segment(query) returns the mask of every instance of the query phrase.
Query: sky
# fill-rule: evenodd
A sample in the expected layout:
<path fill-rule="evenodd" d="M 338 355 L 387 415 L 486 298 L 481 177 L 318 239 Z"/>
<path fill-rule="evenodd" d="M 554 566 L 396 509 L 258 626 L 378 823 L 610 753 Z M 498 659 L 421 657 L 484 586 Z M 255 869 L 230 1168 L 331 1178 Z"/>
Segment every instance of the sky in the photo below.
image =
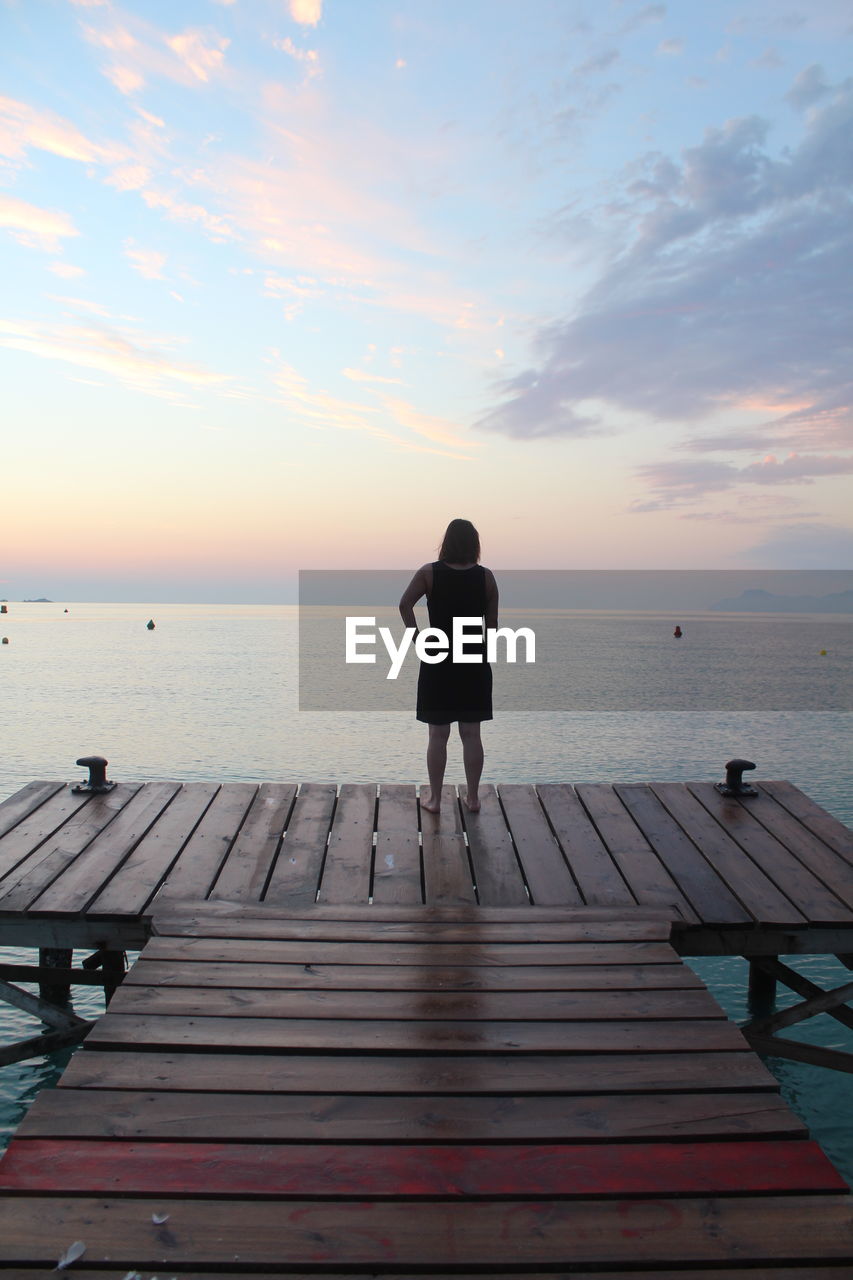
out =
<path fill-rule="evenodd" d="M 433 559 L 447 521 L 461 515 L 479 526 L 485 564 L 506 569 L 832 569 L 849 567 L 853 548 L 850 273 L 853 237 L 853 16 L 842 0 L 672 0 L 194 0 L 0 0 L 0 596 L 84 600 L 272 603 L 293 599 L 298 569 L 405 568 Z"/>

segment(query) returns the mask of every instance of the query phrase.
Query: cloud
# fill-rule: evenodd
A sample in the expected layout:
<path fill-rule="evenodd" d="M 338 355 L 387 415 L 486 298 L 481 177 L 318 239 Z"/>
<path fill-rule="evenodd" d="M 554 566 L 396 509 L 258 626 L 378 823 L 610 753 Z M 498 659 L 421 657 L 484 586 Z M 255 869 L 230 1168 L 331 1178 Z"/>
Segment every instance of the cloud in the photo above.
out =
<path fill-rule="evenodd" d="M 48 265 L 48 269 L 56 275 L 66 279 L 76 278 L 85 275 L 86 273 L 84 268 L 67 263 L 58 261 L 54 261 Z"/>
<path fill-rule="evenodd" d="M 166 254 L 151 249 L 135 246 L 133 241 L 126 241 L 124 252 L 134 270 L 144 277 L 150 279 L 163 279 L 163 271 L 166 261 Z"/>
<path fill-rule="evenodd" d="M 28 149 L 33 148 L 64 158 L 87 163 L 105 164 L 119 159 L 124 150 L 113 143 L 98 143 L 87 137 L 71 122 L 55 113 L 8 97 L 0 96 L 0 155 L 15 160 L 24 158 Z"/>
<path fill-rule="evenodd" d="M 658 46 L 656 52 L 665 55 L 681 55 L 684 51 L 684 44 L 683 40 L 675 38 L 670 38 L 661 42 Z"/>
<path fill-rule="evenodd" d="M 647 500 L 639 500 L 630 508 L 635 511 L 651 511 L 683 506 L 710 494 L 748 485 L 811 484 L 820 476 L 853 474 L 853 457 L 791 454 L 780 462 L 773 454 L 743 467 L 724 462 L 705 459 L 661 461 L 643 465 L 637 469 L 637 474 L 653 495 Z"/>
<path fill-rule="evenodd" d="M 191 88 L 207 84 L 223 70 L 230 40 L 209 28 L 189 28 L 174 34 L 168 34 L 144 19 L 111 5 L 104 8 L 103 17 L 98 25 L 82 24 L 84 39 L 108 55 L 102 72 L 123 95 L 131 95 L 140 91 L 150 79 L 167 79 Z"/>
<path fill-rule="evenodd" d="M 297 23 L 303 25 L 315 26 L 320 22 L 322 15 L 322 0 L 289 0 L 289 8 L 292 19 Z"/>
<path fill-rule="evenodd" d="M 35 322 L 0 319 L 0 346 L 32 354 L 47 359 L 108 373 L 134 388 L 154 395 L 173 394 L 175 387 L 198 389 L 219 386 L 227 382 L 227 378 L 195 364 L 175 359 L 168 348 L 175 344 L 136 331 L 132 332 L 104 324 L 40 324 Z"/>
<path fill-rule="evenodd" d="M 363 370 L 352 368 L 344 368 L 342 372 L 344 376 L 353 381 L 363 383 L 388 384 L 395 384 L 400 385 L 403 380 L 398 378 L 391 378 L 378 375 L 372 374 Z"/>
<path fill-rule="evenodd" d="M 812 64 L 797 75 L 792 87 L 786 95 L 786 100 L 796 109 L 802 111 L 812 106 L 817 102 L 826 97 L 831 91 L 824 78 L 823 68 L 816 64 Z"/>
<path fill-rule="evenodd" d="M 0 194 L 0 228 L 6 229 L 22 245 L 51 253 L 61 253 L 63 239 L 80 235 L 68 215 L 60 211 L 44 209 L 10 196 Z"/>
<path fill-rule="evenodd" d="M 481 427 L 521 439 L 549 435 L 578 435 L 605 428 L 607 409 L 689 427 L 754 402 L 773 403 L 781 414 L 849 413 L 853 397 L 849 359 L 849 267 L 853 245 L 850 192 L 853 174 L 849 137 L 853 129 L 853 83 L 846 83 L 806 119 L 800 143 L 777 158 L 767 150 L 767 124 L 753 116 L 713 129 L 676 159 L 655 152 L 627 171 L 606 205 L 595 211 L 599 223 L 608 223 L 613 245 L 596 281 L 570 316 L 538 330 L 531 367 L 501 384 L 502 400 L 481 418 Z M 602 403 L 605 411 L 592 418 L 582 410 L 588 400 Z"/>
<path fill-rule="evenodd" d="M 285 38 L 273 40 L 273 44 L 275 48 L 285 53 L 296 61 L 306 65 L 309 74 L 317 74 L 319 70 L 319 55 L 317 51 L 312 49 L 300 49 L 289 36 Z"/>

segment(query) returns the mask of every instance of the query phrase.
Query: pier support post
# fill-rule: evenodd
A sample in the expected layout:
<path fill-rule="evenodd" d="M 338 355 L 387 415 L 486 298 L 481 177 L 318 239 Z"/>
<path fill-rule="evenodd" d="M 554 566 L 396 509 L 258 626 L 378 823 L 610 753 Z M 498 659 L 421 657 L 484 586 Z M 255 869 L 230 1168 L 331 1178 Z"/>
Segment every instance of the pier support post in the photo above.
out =
<path fill-rule="evenodd" d="M 65 948 L 42 948 L 39 952 L 39 965 L 46 968 L 67 969 L 71 968 L 73 951 Z M 66 1003 L 70 997 L 70 985 L 66 980 L 55 983 L 43 981 L 39 984 L 40 997 L 44 1000 L 57 1004 Z"/>
<path fill-rule="evenodd" d="M 763 968 L 760 961 L 753 959 L 749 963 L 749 973 L 748 1002 L 750 1010 L 753 1014 L 765 1013 L 773 1008 L 776 994 L 776 977 Z"/>
<path fill-rule="evenodd" d="M 105 1005 L 109 1005 L 112 995 L 123 980 L 126 969 L 126 957 L 124 952 L 108 950 L 103 952 L 102 968 L 105 980 L 104 987 Z"/>

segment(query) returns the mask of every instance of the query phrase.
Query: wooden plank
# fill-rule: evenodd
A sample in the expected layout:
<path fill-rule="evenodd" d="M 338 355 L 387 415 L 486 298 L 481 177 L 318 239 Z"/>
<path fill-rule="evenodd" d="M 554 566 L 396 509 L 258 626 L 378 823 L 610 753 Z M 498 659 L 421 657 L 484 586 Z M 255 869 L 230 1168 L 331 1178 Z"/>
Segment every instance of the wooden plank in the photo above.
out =
<path fill-rule="evenodd" d="M 110 1004 L 110 1013 L 195 1017 L 266 1018 L 424 1021 L 505 1022 L 600 1021 L 648 1019 L 725 1018 L 724 1012 L 706 989 L 557 991 L 472 991 L 304 990 L 166 987 L 127 985 L 117 991 Z"/>
<path fill-rule="evenodd" d="M 422 870 L 418 818 L 418 804 L 414 786 L 382 783 L 379 793 L 372 887 L 372 898 L 375 903 L 419 904 L 423 902 Z"/>
<path fill-rule="evenodd" d="M 531 899 L 536 905 L 556 903 L 579 905 L 584 901 L 569 870 L 562 852 L 550 828 L 533 786 L 526 784 L 510 784 L 500 786 L 500 799 L 529 891 Z"/>
<path fill-rule="evenodd" d="M 549 821 L 563 849 L 566 859 L 586 904 L 636 907 L 636 901 L 606 846 L 601 839 L 573 788 L 563 783 L 537 786 L 538 795 Z"/>
<path fill-rule="evenodd" d="M 77 860 L 99 835 L 106 832 L 124 808 L 139 792 L 140 784 L 119 784 L 112 791 L 101 795 L 69 798 L 67 812 L 63 825 L 46 839 L 4 879 L 2 887 L 5 891 L 0 902 L 4 911 L 22 912 L 30 908 L 43 892 Z M 19 835 L 24 838 L 25 823 L 6 839 Z M 45 813 L 51 801 L 38 812 Z M 102 879 L 109 873 L 105 867 Z"/>
<path fill-rule="evenodd" d="M 804 826 L 848 862 L 853 863 L 853 831 L 788 781 L 764 781 L 759 784 L 759 790 L 770 795 L 782 805 Z"/>
<path fill-rule="evenodd" d="M 479 787 L 481 809 L 473 814 L 463 805 L 461 815 L 468 842 L 469 855 L 472 866 L 478 900 L 482 907 L 495 906 L 530 905 L 522 874 L 495 788 L 490 784 Z"/>
<path fill-rule="evenodd" d="M 75 795 L 69 788 L 63 787 L 58 789 L 31 813 L 12 825 L 0 840 L 0 891 L 5 892 L 10 874 L 56 835 L 71 818 L 91 800 L 96 798 L 86 795 Z M 106 820 L 109 815 L 99 805 L 99 810 Z"/>
<path fill-rule="evenodd" d="M 689 923 L 697 923 L 699 918 L 690 903 L 625 808 L 612 785 L 595 783 L 577 786 L 577 793 L 639 904 L 671 904 L 678 916 Z"/>
<path fill-rule="evenodd" d="M 748 801 L 741 802 L 755 818 L 803 864 L 811 869 L 853 913 L 853 874 L 849 863 L 799 822 L 771 793 L 762 788 L 760 805 L 749 805 Z"/>
<path fill-rule="evenodd" d="M 301 784 L 288 821 L 281 847 L 264 894 L 264 902 L 271 905 L 286 903 L 289 908 L 315 904 L 333 814 L 337 798 L 336 784 Z"/>
<path fill-rule="evenodd" d="M 438 966 L 545 966 L 571 964 L 597 965 L 630 964 L 672 964 L 676 955 L 669 943 L 653 941 L 600 942 L 584 941 L 527 943 L 479 941 L 475 941 L 425 943 L 421 941 L 372 944 L 368 941 L 288 940 L 196 936 L 183 938 L 172 935 L 150 938 L 145 949 L 145 958 L 178 961 L 186 959 L 255 963 L 264 961 L 303 964 L 343 963 L 359 966 L 417 966 L 423 968 Z"/>
<path fill-rule="evenodd" d="M 153 906 L 155 912 L 174 905 L 178 901 L 190 898 L 205 898 L 247 814 L 258 789 L 255 784 L 235 783 L 222 786 L 171 869 L 167 880 L 158 893 Z"/>
<path fill-rule="evenodd" d="M 388 1271 L 391 1267 L 454 1268 L 461 1266 L 506 1267 L 508 1258 L 516 1265 L 555 1267 L 636 1263 L 638 1252 L 655 1265 L 730 1260 L 740 1263 L 849 1261 L 853 1255 L 853 1205 L 848 1195 L 806 1195 L 592 1200 L 463 1202 L 446 1201 L 329 1203 L 294 1200 L 283 1202 L 241 1198 L 225 1207 L 215 1199 L 182 1200 L 164 1195 L 155 1204 L 165 1223 L 152 1224 L 151 1203 L 134 1197 L 116 1198 L 34 1196 L 25 1202 L 13 1196 L 0 1203 L 0 1259 L 5 1265 L 36 1262 L 51 1268 L 71 1240 L 85 1240 L 87 1265 L 116 1269 L 232 1265 L 237 1257 L 242 1267 L 277 1266 L 284 1257 L 289 1267 L 346 1267 Z"/>
<path fill-rule="evenodd" d="M 670 924 L 647 921 L 626 911 L 621 918 L 560 923 L 525 921 L 474 925 L 437 922 L 427 919 L 422 923 L 371 922 L 367 920 L 336 922 L 291 920 L 286 917 L 255 918 L 238 916 L 206 919 L 203 912 L 194 917 L 155 917 L 156 933 L 177 933 L 184 937 L 295 940 L 353 943 L 368 941 L 380 947 L 390 943 L 419 943 L 431 947 L 449 943 L 469 944 L 474 936 L 478 942 L 507 942 L 522 944 L 615 941 L 667 940 L 671 931 Z"/>
<path fill-rule="evenodd" d="M 144 953 L 125 977 L 124 986 L 191 987 L 245 987 L 255 989 L 389 991 L 429 991 L 453 989 L 463 991 L 536 991 L 669 989 L 702 987 L 700 980 L 686 964 L 631 965 L 467 966 L 464 971 L 451 967 L 338 964 L 296 964 L 149 960 Z"/>
<path fill-rule="evenodd" d="M 211 890 L 211 896 L 237 902 L 261 900 L 296 793 L 296 784 L 287 784 L 266 782 L 261 784 L 237 836 L 230 849 Z"/>
<path fill-rule="evenodd" d="M 429 813 L 420 806 L 424 889 L 426 904 L 476 903 L 476 897 L 455 787 L 445 786 L 442 790 L 441 810 L 438 815 Z"/>
<path fill-rule="evenodd" d="M 333 819 L 319 890 L 319 901 L 332 903 L 339 902 L 367 903 L 369 898 L 376 799 L 376 785 L 344 783 L 341 787 Z"/>
<path fill-rule="evenodd" d="M 710 783 L 689 783 L 689 789 L 720 825 L 729 837 L 737 843 L 767 875 L 783 888 L 787 895 L 812 924 L 851 922 L 851 910 L 758 821 L 745 803 L 721 796 Z M 853 867 L 848 867 L 847 879 L 848 889 L 853 888 Z"/>
<path fill-rule="evenodd" d="M 801 1267 L 785 1265 L 709 1268 L 704 1263 L 688 1270 L 667 1268 L 664 1280 L 850 1280 L 850 1266 L 821 1265 L 818 1270 L 812 1266 Z M 644 1273 L 634 1270 L 615 1270 L 596 1266 L 595 1271 L 571 1269 L 571 1280 L 636 1280 Z M 253 1266 L 251 1271 L 216 1270 L 216 1280 L 244 1280 L 247 1275 L 254 1280 L 281 1280 L 282 1272 L 259 1271 Z M 392 1272 L 380 1272 L 386 1280 L 447 1280 L 447 1272 L 401 1271 L 397 1268 Z M 45 1280 L 45 1270 L 15 1267 L 3 1271 L 3 1280 Z M 71 1274 L 75 1280 L 104 1280 L 104 1272 L 88 1270 L 76 1263 Z M 134 1280 L 163 1280 L 161 1267 L 154 1271 L 135 1268 L 132 1273 Z M 179 1280 L 212 1280 L 210 1271 L 182 1270 Z M 454 1280 L 481 1280 L 483 1272 L 453 1268 Z M 489 1266 L 488 1274 L 492 1280 L 517 1280 L 519 1272 L 498 1271 Z M 330 1271 L 324 1266 L 322 1272 L 325 1280 L 352 1280 L 353 1272 Z M 526 1280 L 554 1280 L 554 1270 L 546 1272 L 525 1270 Z"/>
<path fill-rule="evenodd" d="M 87 1038 L 87 1047 L 100 1049 L 131 1046 L 142 1040 L 152 1047 L 291 1052 L 295 1051 L 449 1053 L 564 1052 L 662 1052 L 680 1050 L 743 1050 L 744 1041 L 738 1028 L 722 1019 L 692 1020 L 683 1019 L 612 1022 L 482 1022 L 373 1020 L 195 1016 L 124 1015 L 108 1011 Z"/>
<path fill-rule="evenodd" d="M 550 1199 L 622 1196 L 844 1192 L 849 1188 L 814 1141 L 740 1141 L 734 1153 L 730 1142 L 618 1143 L 603 1145 L 392 1145 L 377 1143 L 318 1146 L 232 1143 L 136 1142 L 40 1139 L 13 1140 L 0 1165 L 0 1192 L 132 1195 L 165 1195 L 319 1199 L 381 1197 L 404 1199 L 546 1196 Z"/>
<path fill-rule="evenodd" d="M 397 1096 L 389 1108 L 387 1095 L 214 1093 L 88 1089 L 74 1091 L 73 1105 L 69 1105 L 68 1090 L 46 1090 L 39 1094 L 17 1131 L 18 1140 L 41 1138 L 104 1138 L 137 1140 L 342 1143 L 349 1142 L 466 1143 L 553 1142 L 675 1141 L 700 1139 L 805 1138 L 808 1130 L 776 1093 L 575 1095 L 570 1097 L 458 1095 Z"/>
<path fill-rule="evenodd" d="M 647 785 L 630 784 L 616 786 L 618 796 L 670 875 L 704 924 L 738 925 L 752 923 L 752 917 L 718 874 Z"/>
<path fill-rule="evenodd" d="M 68 914 L 82 913 L 164 811 L 179 789 L 178 783 L 146 783 L 124 805 L 105 830 L 96 837 L 30 905 L 30 909 Z M 92 799 L 107 801 L 121 789 L 120 783 L 114 791 Z"/>
<path fill-rule="evenodd" d="M 158 1090 L 189 1092 L 380 1094 L 486 1094 L 516 1096 L 539 1093 L 564 1095 L 589 1093 L 593 1081 L 599 1093 L 762 1092 L 779 1094 L 778 1084 L 762 1062 L 751 1052 L 692 1052 L 621 1055 L 594 1053 L 587 1055 L 524 1055 L 400 1057 L 372 1055 L 366 1071 L 364 1059 L 351 1054 L 329 1055 L 249 1056 L 244 1054 L 142 1051 L 137 1048 L 106 1053 L 86 1052 L 75 1055 L 60 1078 L 59 1088 L 138 1090 L 142 1079 Z"/>
<path fill-rule="evenodd" d="M 473 903 L 403 905 L 358 902 L 337 904 L 315 903 L 306 905 L 255 903 L 250 902 L 235 904 L 213 899 L 186 899 L 167 916 L 183 921 L 188 916 L 201 913 L 206 920 L 229 919 L 239 916 L 240 920 L 286 919 L 326 924 L 336 922 L 435 924 L 509 924 L 617 922 L 625 918 L 625 909 L 600 906 L 533 905 L 528 900 L 524 906 L 493 907 Z M 670 927 L 672 918 L 671 909 L 644 905 L 631 908 L 631 919 Z"/>
<path fill-rule="evenodd" d="M 685 832 L 701 849 L 731 890 L 758 923 L 765 925 L 796 925 L 805 923 L 805 917 L 779 888 L 725 832 L 683 784 L 653 783 L 651 788 Z"/>
<path fill-rule="evenodd" d="M 219 789 L 216 783 L 188 783 L 183 785 L 168 808 L 137 846 L 116 874 L 90 904 L 89 911 L 95 913 L 119 912 L 141 914 L 168 875 L 171 866 L 190 837 Z"/>
<path fill-rule="evenodd" d="M 53 781 L 31 781 L 23 786 L 20 790 L 0 802 L 0 837 L 4 836 L 11 830 L 40 807 L 47 800 L 65 787 L 64 783 Z"/>

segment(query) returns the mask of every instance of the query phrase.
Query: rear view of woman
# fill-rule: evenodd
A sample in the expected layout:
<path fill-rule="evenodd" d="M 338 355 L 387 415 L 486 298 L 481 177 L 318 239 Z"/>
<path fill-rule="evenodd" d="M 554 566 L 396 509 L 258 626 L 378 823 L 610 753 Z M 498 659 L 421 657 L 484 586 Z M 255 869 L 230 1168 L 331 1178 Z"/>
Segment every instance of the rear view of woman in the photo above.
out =
<path fill-rule="evenodd" d="M 478 789 L 484 763 L 480 727 L 482 721 L 492 719 L 492 671 L 485 659 L 485 640 L 465 639 L 466 656 L 480 656 L 480 662 L 454 663 L 449 652 L 440 663 L 420 663 L 416 717 L 430 726 L 427 754 L 429 794 L 421 797 L 421 807 L 432 813 L 439 813 L 451 723 L 458 722 L 467 787 L 464 802 L 472 813 L 480 808 Z M 430 626 L 442 630 L 452 643 L 454 617 L 481 618 L 485 628 L 497 628 L 498 589 L 492 572 L 480 565 L 480 540 L 476 528 L 467 520 L 455 519 L 447 527 L 437 561 L 419 568 L 400 601 L 400 612 L 406 627 L 417 627 L 414 605 L 426 595 Z"/>

